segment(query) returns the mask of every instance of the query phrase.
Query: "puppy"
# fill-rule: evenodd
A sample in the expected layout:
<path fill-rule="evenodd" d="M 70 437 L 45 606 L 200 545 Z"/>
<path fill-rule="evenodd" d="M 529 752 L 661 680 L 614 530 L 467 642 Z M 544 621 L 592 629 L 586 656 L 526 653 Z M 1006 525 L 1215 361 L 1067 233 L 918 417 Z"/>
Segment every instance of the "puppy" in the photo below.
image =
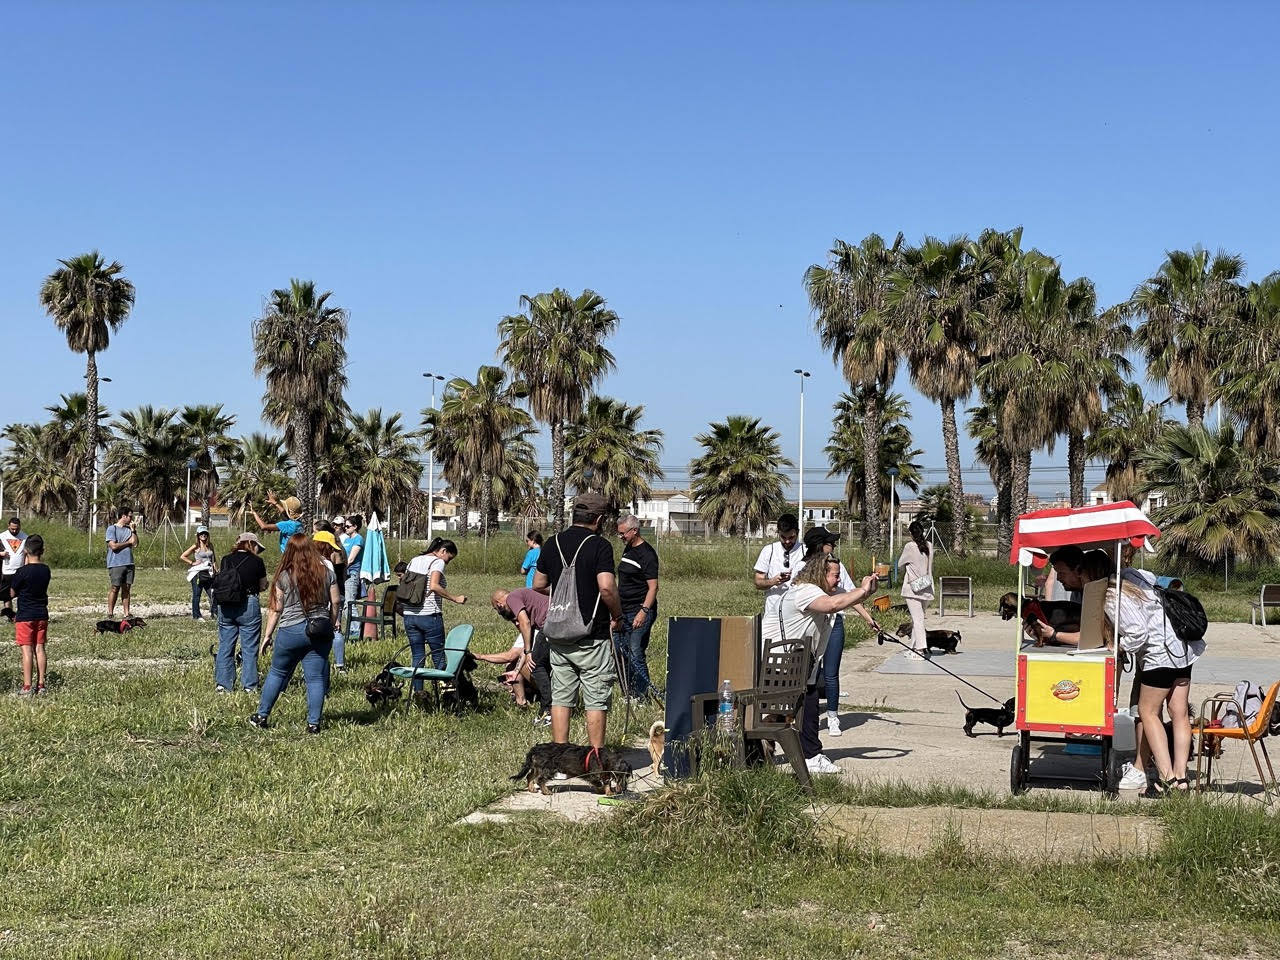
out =
<path fill-rule="evenodd" d="M 108 619 L 98 621 L 95 626 L 95 634 L 111 633 L 122 634 L 132 629 L 144 628 L 146 624 L 141 616 L 116 621 Z"/>
<path fill-rule="evenodd" d="M 998 736 L 1002 737 L 1004 727 L 1013 725 L 1015 721 L 1015 699 L 1011 698 L 998 708 L 973 708 L 964 703 L 957 690 L 957 696 L 966 711 L 964 729 L 966 736 L 974 738 L 973 726 L 979 722 L 987 723 L 997 728 Z"/>
<path fill-rule="evenodd" d="M 926 648 L 931 649 L 937 649 L 948 654 L 958 654 L 957 646 L 963 637 L 959 631 L 935 630 L 926 630 Z M 903 623 L 897 629 L 897 635 L 902 638 L 910 636 L 912 628 L 911 623 Z"/>
<path fill-rule="evenodd" d="M 649 729 L 648 750 L 651 757 L 653 770 L 656 774 L 660 769 L 665 746 L 665 729 L 663 721 L 656 719 Z"/>
<path fill-rule="evenodd" d="M 547 784 L 557 772 L 587 780 L 597 792 L 610 796 L 625 792 L 632 769 L 619 750 L 608 747 L 597 749 L 587 746 L 570 744 L 543 743 L 534 746 L 527 753 L 522 768 L 510 778 L 515 783 L 524 778 L 528 792 L 533 792 L 535 787 L 545 795 L 551 794 Z"/>
<path fill-rule="evenodd" d="M 1040 620 L 1057 629 L 1073 632 L 1079 629 L 1080 615 L 1080 605 L 1073 601 L 1054 601 L 1024 598 L 1022 609 L 1024 623 L 1033 624 L 1036 620 Z M 1009 620 L 1017 616 L 1017 594 L 1010 592 L 1002 596 L 999 603 L 999 612 L 1003 620 Z"/>
<path fill-rule="evenodd" d="M 378 708 L 395 702 L 403 695 L 403 683 L 391 673 L 392 668 L 403 666 L 394 660 L 387 663 L 381 671 L 365 685 L 365 696 L 371 707 Z"/>
<path fill-rule="evenodd" d="M 464 652 L 463 663 L 458 675 L 456 683 L 444 687 L 441 691 L 441 707 L 458 713 L 467 706 L 479 710 L 479 695 L 478 690 L 471 678 L 472 671 L 477 667 L 478 662 L 471 651 Z"/>

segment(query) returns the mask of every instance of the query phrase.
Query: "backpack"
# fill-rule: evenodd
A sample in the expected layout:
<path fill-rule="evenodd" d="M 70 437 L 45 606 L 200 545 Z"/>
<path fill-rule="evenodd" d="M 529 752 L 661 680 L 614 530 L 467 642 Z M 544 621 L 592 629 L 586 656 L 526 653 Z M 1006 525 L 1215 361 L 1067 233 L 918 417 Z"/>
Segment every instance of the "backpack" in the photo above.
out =
<path fill-rule="evenodd" d="M 232 563 L 232 559 L 238 559 L 233 554 L 224 559 L 221 569 L 212 578 L 212 598 L 215 603 L 221 605 L 237 605 L 247 600 L 248 592 L 239 573 L 238 568 L 244 562 Z"/>
<path fill-rule="evenodd" d="M 551 596 L 543 630 L 548 639 L 559 642 L 574 642 L 589 636 L 601 601 L 598 594 L 591 618 L 584 620 L 581 613 L 576 575 L 576 563 L 583 546 L 596 535 L 592 534 L 582 541 L 572 559 L 566 564 L 558 536 L 554 539 L 562 564 L 561 574 Z"/>
<path fill-rule="evenodd" d="M 1182 590 L 1169 590 L 1158 585 L 1153 585 L 1153 589 L 1162 606 L 1165 616 L 1179 640 L 1185 645 L 1204 640 L 1208 624 L 1207 616 L 1200 601 L 1194 595 Z"/>
<path fill-rule="evenodd" d="M 396 593 L 396 602 L 397 608 L 412 607 L 421 607 L 425 599 L 428 585 L 428 575 L 414 571 L 408 571 L 401 576 Z"/>

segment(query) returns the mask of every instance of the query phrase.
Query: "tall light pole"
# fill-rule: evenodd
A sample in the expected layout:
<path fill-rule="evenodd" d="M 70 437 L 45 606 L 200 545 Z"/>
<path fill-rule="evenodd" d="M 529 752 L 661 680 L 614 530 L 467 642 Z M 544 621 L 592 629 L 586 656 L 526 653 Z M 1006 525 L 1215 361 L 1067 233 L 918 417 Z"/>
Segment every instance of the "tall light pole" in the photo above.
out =
<path fill-rule="evenodd" d="M 899 473 L 898 467 L 892 465 L 886 470 L 891 480 L 891 495 L 889 509 L 889 555 L 888 560 L 890 567 L 890 583 L 893 583 L 895 536 L 896 482 L 896 478 Z"/>
<path fill-rule="evenodd" d="M 434 458 L 433 447 L 429 444 L 428 451 L 429 462 L 428 467 L 428 526 L 427 539 L 430 540 L 433 534 L 434 512 Z M 423 377 L 428 378 L 431 384 L 431 404 L 430 409 L 434 412 L 435 408 L 436 388 L 437 381 L 444 381 L 445 377 L 441 375 L 429 372 L 424 372 Z"/>
<path fill-rule="evenodd" d="M 798 505 L 800 526 L 803 533 L 805 521 L 804 514 L 804 381 L 811 376 L 810 372 L 797 367 L 793 372 L 799 376 L 800 392 L 799 471 Z"/>
<path fill-rule="evenodd" d="M 184 539 L 189 535 L 190 509 L 191 481 L 192 471 L 198 468 L 197 462 L 193 459 L 189 459 L 186 466 L 186 500 L 184 506 Z"/>

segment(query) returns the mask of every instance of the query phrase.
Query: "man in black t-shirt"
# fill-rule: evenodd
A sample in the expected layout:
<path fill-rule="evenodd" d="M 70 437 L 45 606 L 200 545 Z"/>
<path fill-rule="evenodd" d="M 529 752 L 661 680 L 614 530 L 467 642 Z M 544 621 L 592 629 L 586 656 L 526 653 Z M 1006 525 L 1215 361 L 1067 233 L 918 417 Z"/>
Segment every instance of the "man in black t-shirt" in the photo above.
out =
<path fill-rule="evenodd" d="M 570 716 L 581 690 L 589 742 L 596 748 L 604 746 L 606 721 L 615 675 L 611 643 L 611 625 L 621 616 L 611 544 L 599 534 L 602 516 L 609 506 L 601 495 L 589 492 L 576 496 L 573 512 L 573 525 L 545 543 L 537 563 L 533 589 L 552 594 L 566 566 L 575 561 L 579 607 L 584 621 L 591 621 L 592 627 L 585 639 L 561 643 L 550 636 L 552 693 L 552 733 L 554 742 L 567 744 Z"/>
<path fill-rule="evenodd" d="M 646 653 L 652 627 L 656 617 L 656 603 L 658 588 L 659 562 L 655 549 L 640 536 L 640 521 L 631 514 L 618 520 L 617 532 L 625 547 L 618 568 L 618 585 L 622 615 L 614 636 L 627 671 L 627 688 L 631 696 L 641 699 L 656 694 L 647 668 Z"/>

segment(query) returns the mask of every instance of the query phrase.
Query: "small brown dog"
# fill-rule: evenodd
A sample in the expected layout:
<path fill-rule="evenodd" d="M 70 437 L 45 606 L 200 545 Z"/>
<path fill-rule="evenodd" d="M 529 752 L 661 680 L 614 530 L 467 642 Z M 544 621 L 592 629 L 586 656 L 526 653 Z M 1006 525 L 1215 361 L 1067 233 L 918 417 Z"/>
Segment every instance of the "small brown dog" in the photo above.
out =
<path fill-rule="evenodd" d="M 648 748 L 652 763 L 652 769 L 655 774 L 660 771 L 665 745 L 665 727 L 663 721 L 656 719 L 649 729 Z"/>

